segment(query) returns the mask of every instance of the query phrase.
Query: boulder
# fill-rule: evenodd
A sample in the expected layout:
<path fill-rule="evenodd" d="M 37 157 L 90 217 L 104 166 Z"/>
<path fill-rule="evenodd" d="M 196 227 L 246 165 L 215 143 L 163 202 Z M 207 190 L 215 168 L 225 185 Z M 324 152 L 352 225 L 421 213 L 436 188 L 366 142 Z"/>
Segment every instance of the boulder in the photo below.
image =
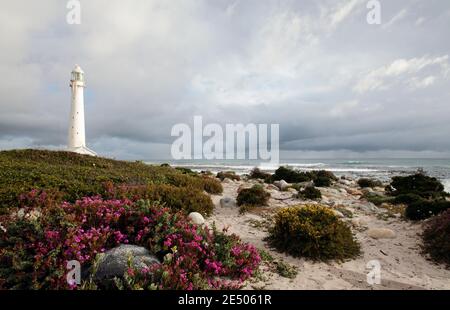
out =
<path fill-rule="evenodd" d="M 368 236 L 374 239 L 392 239 L 396 238 L 396 234 L 393 230 L 385 228 L 372 228 L 367 231 Z"/>
<path fill-rule="evenodd" d="M 368 195 L 373 194 L 375 193 L 373 189 L 369 187 L 361 189 L 362 194 L 364 195 Z"/>
<path fill-rule="evenodd" d="M 353 218 L 351 221 L 352 225 L 355 227 L 366 227 L 368 223 L 367 222 L 367 221 L 361 218 Z"/>
<path fill-rule="evenodd" d="M 225 198 L 220 199 L 220 206 L 226 208 L 235 208 L 237 205 L 236 200 L 233 198 L 227 197 L 223 197 Z"/>
<path fill-rule="evenodd" d="M 347 191 L 347 193 L 351 195 L 357 196 L 361 196 L 363 194 L 360 190 L 353 188 L 349 188 L 345 190 Z"/>
<path fill-rule="evenodd" d="M 290 185 L 290 184 L 283 180 L 279 180 L 281 181 L 275 181 L 273 184 L 278 187 L 279 190 L 283 191 L 287 189 Z"/>
<path fill-rule="evenodd" d="M 286 190 L 289 192 L 294 193 L 292 194 L 296 194 L 299 192 L 297 190 L 291 187 L 290 187 Z"/>
<path fill-rule="evenodd" d="M 278 190 L 278 187 L 272 184 L 268 184 L 266 187 L 267 190 Z"/>
<path fill-rule="evenodd" d="M 349 180 L 345 179 L 340 179 L 337 181 L 341 184 L 348 186 L 352 186 L 353 184 L 353 182 Z"/>
<path fill-rule="evenodd" d="M 205 223 L 205 219 L 204 218 L 200 213 L 196 212 L 191 212 L 188 216 L 188 217 L 191 221 L 193 223 L 197 225 L 203 225 Z"/>
<path fill-rule="evenodd" d="M 98 281 L 107 280 L 111 280 L 115 277 L 122 277 L 129 267 L 128 263 L 131 258 L 131 266 L 136 269 L 143 269 L 152 265 L 160 263 L 156 256 L 152 255 L 146 248 L 134 245 L 127 245 L 123 244 L 100 255 L 98 266 L 93 278 Z"/>
<path fill-rule="evenodd" d="M 310 187 L 314 186 L 314 182 L 312 181 L 307 181 L 305 182 L 297 183 L 297 185 L 303 188 Z"/>

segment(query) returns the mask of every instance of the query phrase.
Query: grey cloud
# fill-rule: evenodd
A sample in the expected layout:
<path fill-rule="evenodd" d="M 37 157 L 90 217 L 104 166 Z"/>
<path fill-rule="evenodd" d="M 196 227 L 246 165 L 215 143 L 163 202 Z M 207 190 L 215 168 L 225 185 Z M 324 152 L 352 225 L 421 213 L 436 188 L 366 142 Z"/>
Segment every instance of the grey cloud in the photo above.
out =
<path fill-rule="evenodd" d="M 294 1 L 250 0 L 190 1 L 174 2 L 162 0 L 125 2 L 113 0 L 82 1 L 82 25 L 74 26 L 65 23 L 65 2 L 45 0 L 35 4 L 21 0 L 3 2 L 0 17 L 0 73 L 3 78 L 0 84 L 0 147 L 59 147 L 65 143 L 70 100 L 68 84 L 70 71 L 76 62 L 85 69 L 88 86 L 86 93 L 87 142 L 101 154 L 127 158 L 158 158 L 170 156 L 170 128 L 177 123 L 191 123 L 194 115 L 203 115 L 205 123 L 280 123 L 282 150 L 303 152 L 343 150 L 350 152 L 383 152 L 388 150 L 410 152 L 450 152 L 450 131 L 449 54 L 450 4 L 446 0 L 418 1 L 382 1 L 383 24 L 391 23 L 385 27 L 366 24 L 366 1 Z M 394 63 L 422 65 L 413 59 L 431 60 L 443 58 L 440 64 L 427 65 L 419 71 L 407 70 L 397 75 L 386 75 L 384 70 Z"/>

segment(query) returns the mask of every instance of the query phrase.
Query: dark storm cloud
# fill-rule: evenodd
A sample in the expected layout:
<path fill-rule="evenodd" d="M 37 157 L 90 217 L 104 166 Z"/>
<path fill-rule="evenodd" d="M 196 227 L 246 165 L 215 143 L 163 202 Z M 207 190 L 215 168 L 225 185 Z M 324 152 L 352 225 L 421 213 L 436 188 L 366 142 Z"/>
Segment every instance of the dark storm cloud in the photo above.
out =
<path fill-rule="evenodd" d="M 382 25 L 369 25 L 366 21 L 366 0 L 336 1 L 270 1 L 135 1 L 131 2 L 98 0 L 82 2 L 82 25 L 68 25 L 65 21 L 65 1 L 46 0 L 35 3 L 24 1 L 5 1 L 0 12 L 0 75 L 0 148 L 65 145 L 70 101 L 68 83 L 70 71 L 76 62 L 85 69 L 88 86 L 86 90 L 86 122 L 88 143 L 101 154 L 133 158 L 168 157 L 171 143 L 170 130 L 175 123 L 192 123 L 193 115 L 202 115 L 205 123 L 280 123 L 281 149 L 288 151 L 325 151 L 374 152 L 386 150 L 413 152 L 450 152 L 450 91 L 450 68 L 448 30 L 450 26 L 450 4 L 446 1 L 382 1 Z"/>

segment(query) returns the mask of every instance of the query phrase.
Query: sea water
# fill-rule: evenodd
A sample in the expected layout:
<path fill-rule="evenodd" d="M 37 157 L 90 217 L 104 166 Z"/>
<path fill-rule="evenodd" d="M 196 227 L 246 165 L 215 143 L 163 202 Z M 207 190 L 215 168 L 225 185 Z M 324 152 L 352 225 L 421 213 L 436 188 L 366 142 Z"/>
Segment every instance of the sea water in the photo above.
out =
<path fill-rule="evenodd" d="M 422 169 L 427 175 L 438 178 L 443 184 L 447 192 L 450 192 L 450 159 L 402 159 L 396 158 L 394 159 L 289 159 L 281 160 L 279 165 L 275 165 L 255 160 L 235 160 L 207 161 L 203 160 L 181 161 L 153 161 L 148 163 L 157 164 L 166 162 L 174 166 L 189 168 L 195 171 L 210 171 L 214 173 L 221 171 L 231 170 L 239 174 L 245 174 L 250 172 L 255 166 L 262 170 L 273 173 L 280 166 L 288 166 L 302 171 L 321 170 L 330 170 L 338 176 L 346 175 L 356 178 L 365 177 L 376 178 L 387 182 L 392 176 L 399 175 L 407 175 Z"/>

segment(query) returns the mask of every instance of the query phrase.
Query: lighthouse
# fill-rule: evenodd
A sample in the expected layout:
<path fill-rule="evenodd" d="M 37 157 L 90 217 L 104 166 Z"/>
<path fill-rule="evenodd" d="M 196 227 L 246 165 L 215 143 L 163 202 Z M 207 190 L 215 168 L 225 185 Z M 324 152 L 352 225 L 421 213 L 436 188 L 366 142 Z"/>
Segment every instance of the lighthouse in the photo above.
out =
<path fill-rule="evenodd" d="M 76 153 L 96 156 L 97 154 L 88 148 L 86 147 L 85 132 L 84 103 L 84 89 L 85 87 L 84 72 L 77 64 L 71 73 L 70 87 L 71 89 L 71 108 L 69 125 L 68 146 L 68 150 Z"/>

